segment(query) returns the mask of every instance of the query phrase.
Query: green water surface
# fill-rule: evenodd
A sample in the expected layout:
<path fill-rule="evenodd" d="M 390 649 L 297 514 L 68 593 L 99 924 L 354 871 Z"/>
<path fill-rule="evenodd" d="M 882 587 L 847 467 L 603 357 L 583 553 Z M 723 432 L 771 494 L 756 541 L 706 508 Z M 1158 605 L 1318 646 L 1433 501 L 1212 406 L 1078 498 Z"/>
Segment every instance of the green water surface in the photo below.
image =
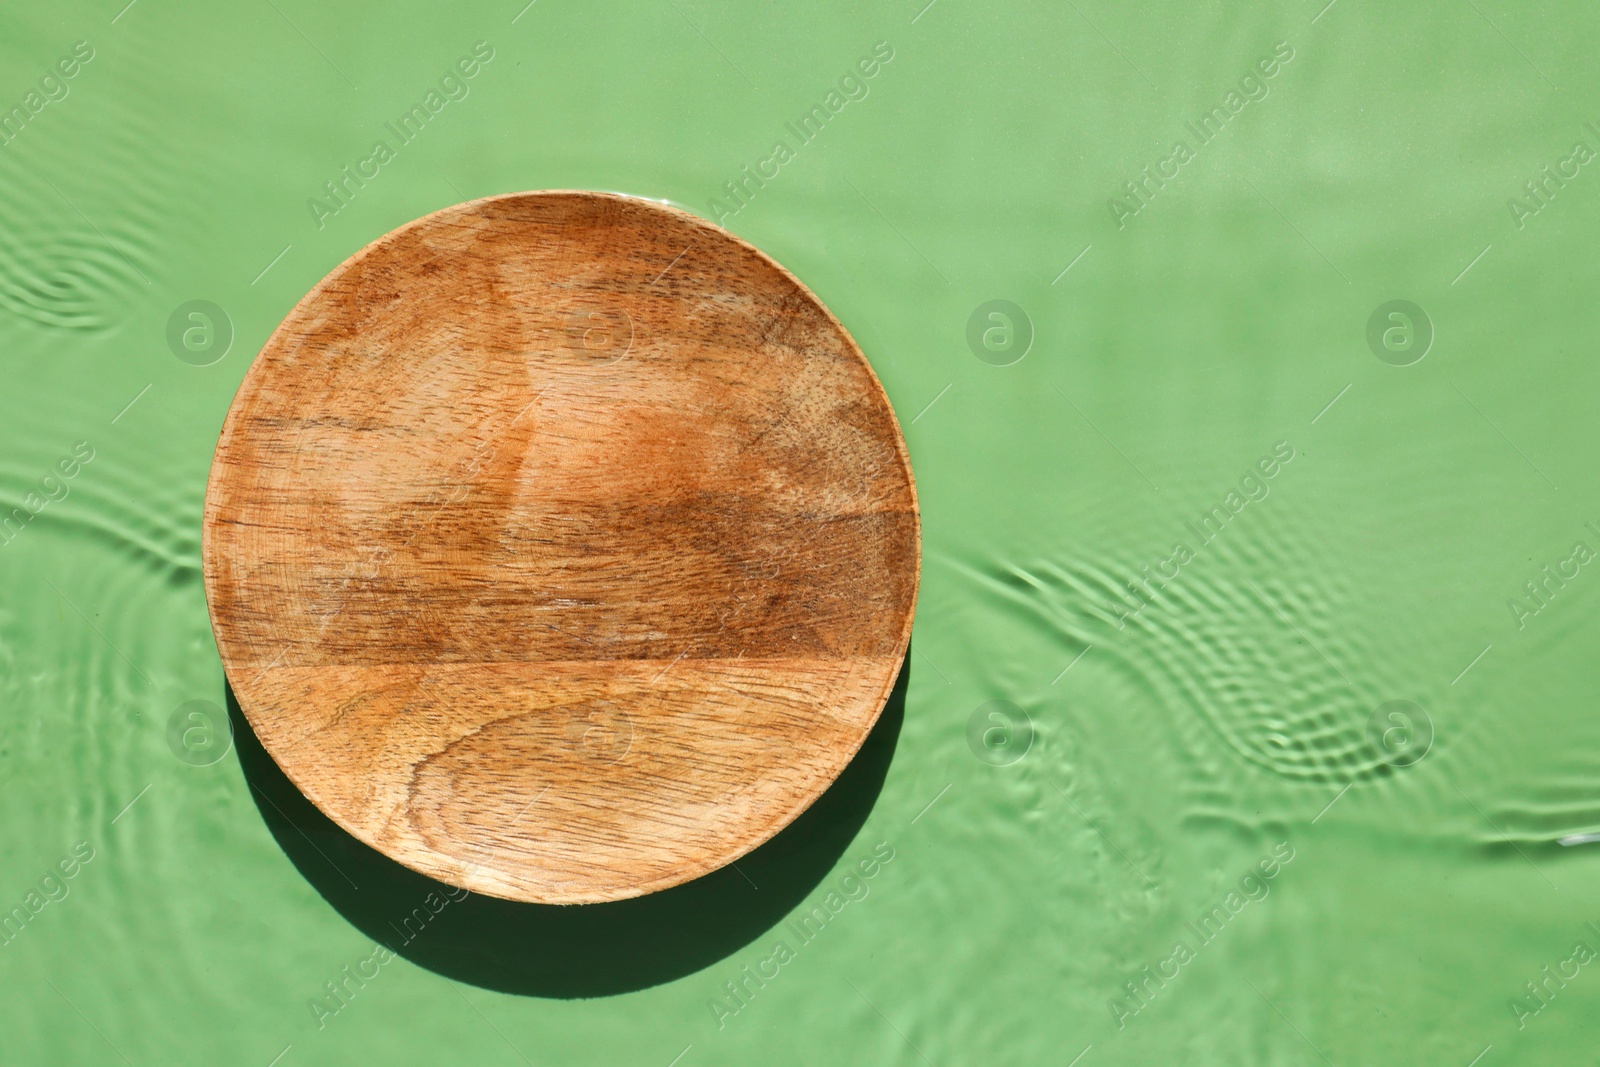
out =
<path fill-rule="evenodd" d="M 1600 994 L 1600 845 L 1559 841 L 1600 829 L 1600 720 L 1594 713 L 1600 498 L 1596 451 L 1600 76 L 1593 11 L 1578 3 L 1073 3 L 575 4 L 563 1 L 377 4 L 6 1 L 0 23 L 0 505 L 0 910 L 0 1064 L 938 1064 L 1538 1064 L 1594 1062 Z M 416 949 L 386 960 L 375 931 L 410 890 L 351 852 L 225 738 L 225 689 L 200 582 L 199 525 L 210 456 L 234 389 L 270 331 L 312 285 L 363 244 L 424 213 L 476 196 L 542 187 L 614 190 L 673 201 L 754 242 L 808 283 L 873 361 L 906 430 L 924 514 L 923 577 L 902 717 L 882 779 L 744 882 L 656 911 L 526 918 L 436 899 Z"/>

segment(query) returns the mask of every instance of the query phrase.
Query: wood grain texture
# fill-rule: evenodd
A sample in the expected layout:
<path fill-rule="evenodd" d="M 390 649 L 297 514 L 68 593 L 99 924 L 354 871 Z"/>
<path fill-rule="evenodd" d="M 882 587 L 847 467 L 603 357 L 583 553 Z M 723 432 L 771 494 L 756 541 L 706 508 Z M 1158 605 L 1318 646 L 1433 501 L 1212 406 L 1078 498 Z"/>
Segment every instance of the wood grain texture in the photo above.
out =
<path fill-rule="evenodd" d="M 208 483 L 203 532 L 204 582 L 217 645 L 240 706 L 267 749 L 310 800 L 357 838 L 424 874 L 483 894 L 548 904 L 612 901 L 686 882 L 737 859 L 792 821 L 836 778 L 874 725 L 906 653 L 919 574 L 919 516 L 906 448 L 882 387 L 847 332 L 800 282 L 743 240 L 660 203 L 609 194 L 552 192 L 489 197 L 431 214 L 380 238 L 333 271 L 290 312 L 248 371 L 225 421 Z"/>

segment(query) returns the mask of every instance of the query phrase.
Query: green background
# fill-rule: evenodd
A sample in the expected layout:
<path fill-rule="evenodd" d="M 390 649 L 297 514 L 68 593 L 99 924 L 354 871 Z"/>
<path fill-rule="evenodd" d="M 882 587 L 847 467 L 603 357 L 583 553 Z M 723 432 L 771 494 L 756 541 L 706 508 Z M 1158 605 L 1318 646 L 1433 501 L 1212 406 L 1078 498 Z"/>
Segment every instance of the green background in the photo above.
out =
<path fill-rule="evenodd" d="M 81 39 L 95 55 L 0 153 L 0 497 L 21 507 L 81 440 L 95 453 L 1 550 L 0 910 L 19 905 L 81 840 L 95 855 L 0 951 L 0 1061 L 21 1064 L 668 1063 L 1429 1064 L 1589 1062 L 1600 968 L 1585 965 L 1542 1006 L 1523 988 L 1600 938 L 1600 848 L 1556 841 L 1600 826 L 1593 567 L 1583 566 L 1521 622 L 1509 602 L 1580 543 L 1600 549 L 1593 358 L 1600 173 L 1586 165 L 1520 221 L 1506 201 L 1600 135 L 1594 19 L 1579 3 L 1044 3 L 739 4 L 401 3 L 346 11 L 301 1 L 5 4 L 0 109 L 12 108 Z M 198 767 L 176 758 L 167 722 L 186 700 L 224 701 L 198 569 L 200 516 L 211 452 L 234 389 L 270 330 L 317 280 L 365 243 L 417 216 L 477 195 L 538 188 L 595 188 L 667 199 L 700 214 L 880 41 L 894 58 L 726 224 L 792 270 L 842 319 L 874 364 L 906 428 L 924 515 L 923 575 L 903 730 L 881 797 L 807 908 L 880 841 L 896 850 L 860 899 L 720 1028 L 711 998 L 782 936 L 776 929 L 693 974 L 633 993 L 584 1000 L 505 995 L 397 959 L 321 1028 L 307 1002 L 373 943 L 324 901 L 269 833 L 235 755 Z M 320 229 L 307 203 L 480 40 L 495 59 Z M 1282 841 L 1295 857 L 1134 1015 L 1125 992 Z M 168 348 L 168 316 L 194 298 L 221 305 L 235 333 L 225 358 L 195 367 Z M 1368 347 L 1368 317 L 1395 298 L 1419 304 L 1435 335 L 1422 361 L 1395 367 Z M 995 298 L 1020 306 L 1033 336 L 1021 361 L 998 367 L 968 346 L 968 317 Z M 1294 455 L 1208 544 L 1188 531 L 1281 441 Z M 1187 130 L 1283 41 L 1294 54 L 1207 145 Z M 1181 139 L 1194 155 L 1120 226 L 1110 202 Z M 1391 699 L 1417 704 L 1395 746 L 1433 736 L 1412 766 L 1374 744 L 1367 723 Z M 1177 541 L 1194 555 L 1142 611 L 1125 583 L 1171 558 Z M 983 734 L 990 700 L 1012 701 L 1033 729 Z"/>

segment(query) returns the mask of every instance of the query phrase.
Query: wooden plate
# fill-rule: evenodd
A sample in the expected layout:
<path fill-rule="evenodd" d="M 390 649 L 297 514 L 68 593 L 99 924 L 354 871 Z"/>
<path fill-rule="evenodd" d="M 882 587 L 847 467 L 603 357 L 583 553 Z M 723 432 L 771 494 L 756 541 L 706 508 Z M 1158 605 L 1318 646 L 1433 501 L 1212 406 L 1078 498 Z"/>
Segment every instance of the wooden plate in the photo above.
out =
<path fill-rule="evenodd" d="M 203 532 L 204 582 L 217 645 L 239 704 L 268 751 L 311 801 L 357 838 L 423 874 L 477 892 L 526 902 L 575 903 L 622 899 L 685 882 L 735 860 L 786 826 L 835 780 L 876 722 L 906 652 L 919 574 L 919 516 L 905 444 L 881 384 L 844 328 L 799 281 L 755 248 L 711 224 L 657 202 L 585 191 L 489 197 L 436 212 L 385 235 L 338 267 L 293 308 L 247 372 L 222 429 L 208 485 Z"/>

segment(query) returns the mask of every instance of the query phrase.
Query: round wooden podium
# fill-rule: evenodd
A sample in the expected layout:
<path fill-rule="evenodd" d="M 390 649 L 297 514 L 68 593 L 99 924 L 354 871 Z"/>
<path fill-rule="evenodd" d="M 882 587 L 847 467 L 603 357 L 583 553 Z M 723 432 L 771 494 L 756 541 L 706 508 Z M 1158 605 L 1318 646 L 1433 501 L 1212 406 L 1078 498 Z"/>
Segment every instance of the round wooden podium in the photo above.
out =
<path fill-rule="evenodd" d="M 425 875 L 480 893 L 534 903 L 584 903 L 622 899 L 685 882 L 737 859 L 791 822 L 836 778 L 877 721 L 907 649 L 919 573 L 919 515 L 905 444 L 882 387 L 845 329 L 800 282 L 754 247 L 703 220 L 654 201 L 584 191 L 493 196 L 436 212 L 387 234 L 342 263 L 291 310 L 247 372 L 221 432 L 207 491 L 203 534 L 204 582 L 218 650 L 240 706 L 269 753 L 315 805 L 358 839 Z"/>

